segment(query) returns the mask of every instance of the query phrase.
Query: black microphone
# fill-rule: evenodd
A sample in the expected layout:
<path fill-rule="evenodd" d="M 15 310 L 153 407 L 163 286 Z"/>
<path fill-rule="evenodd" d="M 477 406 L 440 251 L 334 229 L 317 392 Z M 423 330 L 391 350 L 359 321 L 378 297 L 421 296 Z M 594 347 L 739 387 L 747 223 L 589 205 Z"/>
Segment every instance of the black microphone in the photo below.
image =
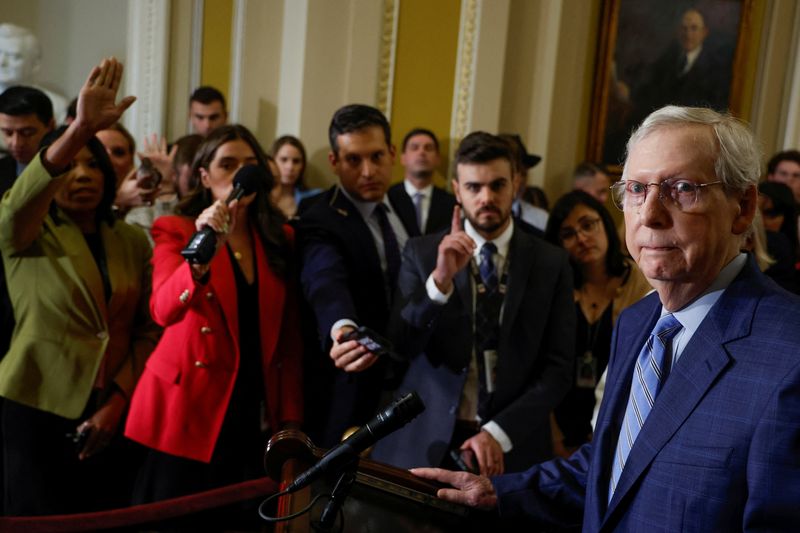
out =
<path fill-rule="evenodd" d="M 181 251 L 181 255 L 192 264 L 206 264 L 210 262 L 216 252 L 217 236 L 213 228 L 207 226 L 194 234 L 185 248 Z M 225 202 L 226 205 L 255 191 L 259 180 L 268 181 L 266 171 L 263 166 L 250 164 L 241 167 L 234 176 L 232 190 Z"/>
<path fill-rule="evenodd" d="M 321 458 L 319 462 L 301 474 L 287 487 L 286 492 L 294 492 L 308 485 L 325 472 L 339 470 L 358 458 L 358 454 L 385 436 L 402 427 L 425 410 L 425 406 L 416 392 L 412 391 L 394 402 L 338 445 L 331 449 Z"/>

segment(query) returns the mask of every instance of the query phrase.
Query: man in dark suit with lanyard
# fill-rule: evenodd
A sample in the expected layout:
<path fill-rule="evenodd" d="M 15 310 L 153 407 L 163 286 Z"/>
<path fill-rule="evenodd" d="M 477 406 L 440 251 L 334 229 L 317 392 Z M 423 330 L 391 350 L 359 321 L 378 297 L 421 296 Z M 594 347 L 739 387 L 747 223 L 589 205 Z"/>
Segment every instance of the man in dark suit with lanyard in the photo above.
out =
<path fill-rule="evenodd" d="M 402 144 L 401 162 L 404 168 L 404 181 L 389 188 L 388 195 L 410 237 L 433 233 L 448 227 L 456 199 L 449 193 L 433 184 L 433 175 L 440 161 L 439 141 L 432 131 L 422 128 L 415 128 L 407 133 Z"/>
<path fill-rule="evenodd" d="M 552 457 L 549 416 L 571 384 L 575 314 L 572 297 L 572 275 L 565 252 L 521 230 L 511 216 L 514 187 L 512 156 L 509 145 L 497 136 L 478 131 L 464 138 L 455 156 L 456 176 L 452 186 L 460 205 L 453 209 L 450 230 L 410 240 L 404 255 L 390 330 L 398 352 L 411 360 L 399 392 L 417 391 L 426 405 L 426 411 L 402 429 L 378 443 L 372 458 L 402 467 L 451 464 L 447 461 L 470 463 L 486 475 L 524 467 L 532 461 Z"/>

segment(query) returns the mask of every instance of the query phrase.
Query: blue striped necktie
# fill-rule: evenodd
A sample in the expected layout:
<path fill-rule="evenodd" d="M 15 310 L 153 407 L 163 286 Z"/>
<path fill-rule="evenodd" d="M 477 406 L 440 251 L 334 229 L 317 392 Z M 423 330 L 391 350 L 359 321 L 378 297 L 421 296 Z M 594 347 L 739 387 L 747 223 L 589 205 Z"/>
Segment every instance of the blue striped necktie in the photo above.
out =
<path fill-rule="evenodd" d="M 650 412 L 666 376 L 665 361 L 672 339 L 683 327 L 671 313 L 659 319 L 637 358 L 632 380 L 631 389 L 614 457 L 610 482 L 608 500 L 611 500 L 632 447 Z"/>

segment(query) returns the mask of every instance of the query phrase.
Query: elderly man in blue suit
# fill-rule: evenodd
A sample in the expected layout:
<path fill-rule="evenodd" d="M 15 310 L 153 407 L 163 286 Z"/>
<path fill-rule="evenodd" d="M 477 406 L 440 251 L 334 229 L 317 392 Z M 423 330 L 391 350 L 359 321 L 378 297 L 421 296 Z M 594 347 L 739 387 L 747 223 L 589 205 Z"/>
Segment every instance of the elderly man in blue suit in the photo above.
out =
<path fill-rule="evenodd" d="M 488 509 L 498 508 L 500 515 L 565 528 L 582 526 L 584 531 L 797 531 L 800 526 L 800 300 L 771 282 L 740 249 L 755 216 L 760 156 L 751 130 L 732 117 L 702 108 L 665 107 L 651 114 L 631 136 L 622 180 L 613 187 L 614 202 L 624 211 L 628 248 L 656 292 L 622 313 L 614 336 L 606 390 L 594 439 L 569 458 L 539 464 L 522 473 L 489 478 L 434 469 L 415 469 L 417 475 L 450 483 L 456 488 L 439 490 L 439 497 Z"/>

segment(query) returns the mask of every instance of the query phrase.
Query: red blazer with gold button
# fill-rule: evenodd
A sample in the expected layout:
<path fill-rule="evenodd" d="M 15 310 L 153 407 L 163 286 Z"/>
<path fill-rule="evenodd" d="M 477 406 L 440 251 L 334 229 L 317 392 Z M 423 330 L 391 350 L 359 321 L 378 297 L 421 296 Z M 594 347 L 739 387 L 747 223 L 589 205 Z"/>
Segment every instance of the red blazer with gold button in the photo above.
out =
<path fill-rule="evenodd" d="M 155 221 L 152 230 L 155 246 L 153 257 L 153 287 L 150 307 L 154 320 L 165 328 L 162 338 L 149 359 L 132 398 L 125 432 L 126 436 L 149 447 L 174 455 L 206 462 L 210 461 L 231 395 L 239 365 L 239 343 L 237 295 L 232 264 L 228 253 L 217 253 L 210 265 L 210 277 L 205 285 L 194 280 L 189 266 L 179 254 L 195 231 L 193 219 L 175 216 L 163 216 Z M 267 421 L 274 432 L 285 422 L 302 422 L 302 351 L 299 329 L 296 284 L 279 279 L 269 268 L 263 246 L 255 245 L 258 281 L 260 332 Z M 294 237 L 287 225 L 284 230 L 290 240 Z M 253 243 L 260 243 L 260 237 L 253 231 Z"/>

